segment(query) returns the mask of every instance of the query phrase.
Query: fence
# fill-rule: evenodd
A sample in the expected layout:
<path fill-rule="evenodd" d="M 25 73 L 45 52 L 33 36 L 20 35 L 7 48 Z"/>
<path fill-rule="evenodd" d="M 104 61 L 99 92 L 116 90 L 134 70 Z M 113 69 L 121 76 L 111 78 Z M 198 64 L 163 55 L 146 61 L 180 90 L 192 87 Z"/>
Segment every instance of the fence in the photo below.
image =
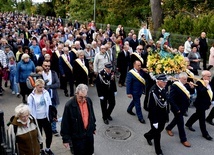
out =
<path fill-rule="evenodd" d="M 7 136 L 5 129 L 4 119 L 4 115 L 3 111 L 0 110 L 0 155 L 12 155 L 12 149 L 8 147 L 7 137 L 6 134 Z"/>

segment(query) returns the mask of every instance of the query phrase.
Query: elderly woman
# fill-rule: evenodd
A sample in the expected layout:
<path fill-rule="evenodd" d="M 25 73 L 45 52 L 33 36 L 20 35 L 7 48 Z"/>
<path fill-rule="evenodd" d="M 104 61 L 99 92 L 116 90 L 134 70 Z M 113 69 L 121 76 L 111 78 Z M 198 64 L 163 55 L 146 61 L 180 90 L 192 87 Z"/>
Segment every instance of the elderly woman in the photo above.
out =
<path fill-rule="evenodd" d="M 199 53 L 198 51 L 197 53 L 197 46 L 193 44 L 192 47 L 192 49 L 188 56 L 190 62 L 190 66 L 193 67 L 192 73 L 193 71 L 194 75 L 198 75 L 198 69 L 200 69 L 200 68 L 199 64 L 200 66 L 201 57 Z"/>
<path fill-rule="evenodd" d="M 26 80 L 31 73 L 34 72 L 35 72 L 35 66 L 32 60 L 30 60 L 30 58 L 28 54 L 24 53 L 21 58 L 21 60 L 17 65 L 17 77 L 16 75 L 17 79 L 16 78 L 17 85 L 19 82 L 20 89 L 20 93 L 22 96 L 22 101 L 23 103 L 27 103 L 26 100 L 25 96 L 30 94 L 31 92 L 30 88 L 29 90 L 26 84 Z"/>
<path fill-rule="evenodd" d="M 30 110 L 28 105 L 24 104 L 19 104 L 15 109 L 15 117 L 14 115 L 11 119 L 11 123 L 9 126 L 8 130 L 9 142 L 10 148 L 12 148 L 14 154 L 16 153 L 20 155 L 39 155 L 40 153 L 40 147 L 39 143 L 42 143 L 42 139 L 41 135 L 37 122 L 30 114 Z"/>
<path fill-rule="evenodd" d="M 28 97 L 28 102 L 32 116 L 37 119 L 39 128 L 41 133 L 43 128 L 46 136 L 46 148 L 47 149 L 43 150 L 43 145 L 41 145 L 41 155 L 45 155 L 45 153 L 49 155 L 53 155 L 53 153 L 50 148 L 52 141 L 52 131 L 51 124 L 49 118 L 49 106 L 52 105 L 51 99 L 48 91 L 44 89 L 45 84 L 44 80 L 40 79 L 37 79 L 35 82 L 35 87 L 31 94 Z"/>

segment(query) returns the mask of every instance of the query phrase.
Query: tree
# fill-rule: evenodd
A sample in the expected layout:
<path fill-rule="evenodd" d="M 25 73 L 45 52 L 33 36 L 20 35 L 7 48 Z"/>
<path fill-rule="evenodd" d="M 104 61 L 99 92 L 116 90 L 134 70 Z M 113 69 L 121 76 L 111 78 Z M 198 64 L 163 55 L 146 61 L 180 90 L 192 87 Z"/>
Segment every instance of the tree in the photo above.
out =
<path fill-rule="evenodd" d="M 161 5 L 161 0 L 150 0 L 151 8 L 152 18 L 154 31 L 157 31 L 160 26 L 161 26 L 163 19 L 162 13 L 163 13 Z"/>

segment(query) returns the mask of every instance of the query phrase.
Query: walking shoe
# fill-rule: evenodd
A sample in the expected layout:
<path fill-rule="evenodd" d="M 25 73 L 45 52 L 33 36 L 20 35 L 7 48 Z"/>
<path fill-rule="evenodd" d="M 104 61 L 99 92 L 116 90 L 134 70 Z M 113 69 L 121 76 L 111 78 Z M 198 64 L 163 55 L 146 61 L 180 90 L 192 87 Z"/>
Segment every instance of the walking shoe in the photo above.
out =
<path fill-rule="evenodd" d="M 195 130 L 196 129 L 192 128 L 192 126 L 189 126 L 185 125 L 190 131 L 195 132 Z"/>
<path fill-rule="evenodd" d="M 168 130 L 166 129 L 167 134 L 170 136 L 174 136 L 173 132 L 170 130 Z"/>
<path fill-rule="evenodd" d="M 148 138 L 146 134 L 144 134 L 145 139 L 146 139 L 148 144 L 151 146 L 152 145 L 152 141 Z"/>
<path fill-rule="evenodd" d="M 108 119 L 110 121 L 112 121 L 113 120 L 111 116 L 109 116 Z"/>
<path fill-rule="evenodd" d="M 15 91 L 12 91 L 13 96 L 15 93 Z"/>
<path fill-rule="evenodd" d="M 57 137 L 59 136 L 59 134 L 57 130 L 53 130 L 55 131 L 52 131 L 53 135 Z"/>
<path fill-rule="evenodd" d="M 16 94 L 17 98 L 20 98 L 20 94 L 18 93 Z"/>
<path fill-rule="evenodd" d="M 109 123 L 109 121 L 108 120 L 104 120 L 104 123 L 108 125 Z"/>
<path fill-rule="evenodd" d="M 54 153 L 50 150 L 52 149 L 45 149 L 46 154 L 50 155 L 54 155 Z"/>
<path fill-rule="evenodd" d="M 190 147 L 192 145 L 187 141 L 181 143 L 186 147 Z"/>
<path fill-rule="evenodd" d="M 204 138 L 208 140 L 212 140 L 213 139 L 209 134 L 207 135 L 203 135 Z"/>
<path fill-rule="evenodd" d="M 136 114 L 131 111 L 127 110 L 127 114 L 128 112 L 129 114 L 134 116 Z"/>

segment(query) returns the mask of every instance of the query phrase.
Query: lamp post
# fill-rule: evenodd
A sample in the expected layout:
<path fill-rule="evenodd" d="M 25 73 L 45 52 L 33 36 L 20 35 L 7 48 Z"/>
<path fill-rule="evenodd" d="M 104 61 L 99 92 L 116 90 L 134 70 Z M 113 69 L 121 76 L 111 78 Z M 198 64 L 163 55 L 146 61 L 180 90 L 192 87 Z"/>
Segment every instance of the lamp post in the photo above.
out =
<path fill-rule="evenodd" d="M 96 0 L 94 0 L 94 16 L 93 19 L 95 23 L 96 15 Z"/>

